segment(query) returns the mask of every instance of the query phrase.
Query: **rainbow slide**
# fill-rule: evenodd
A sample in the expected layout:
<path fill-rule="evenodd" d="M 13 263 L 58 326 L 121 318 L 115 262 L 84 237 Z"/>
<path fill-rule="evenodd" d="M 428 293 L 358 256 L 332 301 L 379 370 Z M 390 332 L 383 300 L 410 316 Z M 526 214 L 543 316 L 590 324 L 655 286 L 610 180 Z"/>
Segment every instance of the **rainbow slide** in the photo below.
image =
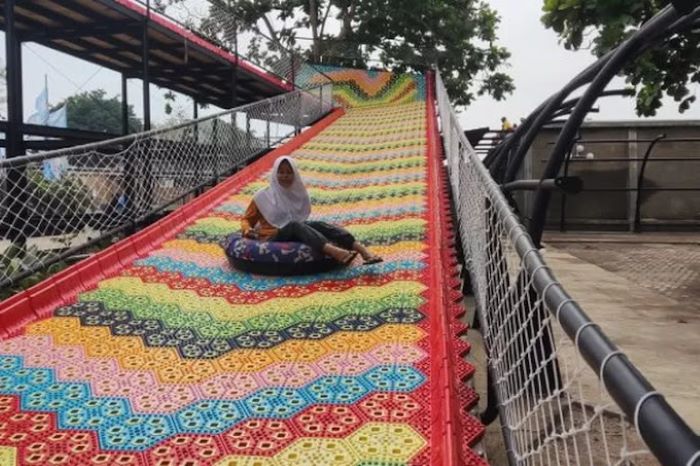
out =
<path fill-rule="evenodd" d="M 466 382 L 474 370 L 461 358 L 470 347 L 459 337 L 466 329 L 461 323 L 447 191 L 433 98 L 432 77 L 329 68 L 324 71 L 336 81 L 335 97 L 343 106 L 298 136 L 162 220 L 0 305 L 0 465 L 219 465 L 236 466 L 340 465 L 369 466 L 485 464 L 472 448 L 482 436 L 485 428 L 468 413 L 478 399 Z M 383 263 L 363 266 L 359 260 L 348 268 L 313 276 L 264 278 L 231 270 L 218 243 L 223 236 L 238 229 L 239 219 L 253 193 L 264 181 L 276 156 L 290 154 L 298 161 L 314 203 L 312 218 L 342 224 L 386 259 Z"/>

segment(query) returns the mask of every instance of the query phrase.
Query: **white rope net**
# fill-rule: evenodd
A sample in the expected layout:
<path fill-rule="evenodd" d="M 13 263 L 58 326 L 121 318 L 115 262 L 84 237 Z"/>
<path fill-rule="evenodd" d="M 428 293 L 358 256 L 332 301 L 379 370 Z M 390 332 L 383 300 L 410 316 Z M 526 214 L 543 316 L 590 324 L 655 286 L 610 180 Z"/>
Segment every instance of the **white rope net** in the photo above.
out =
<path fill-rule="evenodd" d="M 557 309 L 549 309 L 533 286 L 532 275 L 524 266 L 524 258 L 514 248 L 519 236 L 525 234 L 501 192 L 467 140 L 451 106 L 444 86 L 438 74 L 436 89 L 447 163 L 463 251 L 478 309 L 490 370 L 497 395 L 500 417 L 511 463 L 519 465 L 645 465 L 658 463 L 599 381 L 599 376 L 586 363 L 578 350 L 578 344 L 566 335 L 557 321 Z"/>
<path fill-rule="evenodd" d="M 151 213 L 167 206 L 185 202 L 198 191 L 232 173 L 263 151 L 277 144 L 332 110 L 332 85 L 325 85 L 305 91 L 299 90 L 173 127 L 155 130 L 88 145 L 29 155 L 0 161 L 0 287 L 4 287 L 53 262 L 64 253 L 87 243 L 105 233 L 142 220 Z"/>

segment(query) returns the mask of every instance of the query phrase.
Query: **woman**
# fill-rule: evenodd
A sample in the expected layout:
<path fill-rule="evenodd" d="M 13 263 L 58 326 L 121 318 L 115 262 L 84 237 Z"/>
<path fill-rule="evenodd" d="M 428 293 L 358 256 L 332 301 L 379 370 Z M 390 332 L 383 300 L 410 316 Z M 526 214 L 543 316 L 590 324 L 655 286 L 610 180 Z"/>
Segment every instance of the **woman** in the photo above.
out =
<path fill-rule="evenodd" d="M 247 209 L 242 220 L 242 236 L 265 241 L 293 241 L 305 243 L 317 252 L 326 254 L 342 264 L 349 265 L 359 253 L 364 260 L 364 264 L 372 264 L 382 262 L 382 258 L 371 253 L 345 229 L 323 222 L 307 220 L 311 211 L 310 198 L 293 160 L 286 155 L 276 159 L 270 177 L 270 185 L 257 192 Z"/>

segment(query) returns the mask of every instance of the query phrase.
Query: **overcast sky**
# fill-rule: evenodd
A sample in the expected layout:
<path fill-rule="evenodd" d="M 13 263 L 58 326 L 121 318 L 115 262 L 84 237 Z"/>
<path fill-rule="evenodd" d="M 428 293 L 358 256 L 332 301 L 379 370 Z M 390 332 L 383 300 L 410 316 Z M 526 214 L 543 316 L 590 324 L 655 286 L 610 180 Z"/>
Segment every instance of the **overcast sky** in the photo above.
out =
<path fill-rule="evenodd" d="M 516 91 L 504 101 L 497 102 L 488 97 L 479 98 L 474 104 L 460 114 L 460 118 L 465 128 L 484 126 L 498 127 L 501 116 L 506 115 L 514 122 L 524 117 L 551 94 L 559 89 L 577 73 L 594 60 L 588 51 L 569 52 L 559 45 L 553 32 L 544 28 L 540 21 L 542 0 L 489 0 L 491 4 L 500 14 L 502 18 L 499 34 L 501 43 L 511 51 L 510 67 L 507 71 L 515 79 Z M 25 44 L 23 48 L 24 72 L 24 107 L 25 119 L 34 112 L 34 101 L 43 88 L 44 76 L 48 79 L 50 103 L 55 104 L 69 96 L 83 91 L 101 88 L 107 89 L 108 96 L 119 96 L 121 87 L 119 74 L 57 52 L 36 44 Z M 635 119 L 633 98 L 607 98 L 598 103 L 601 113 L 591 115 L 592 120 Z M 677 106 L 672 101 L 661 109 L 657 118 L 670 119 L 700 119 L 700 105 L 696 104 L 689 111 L 682 115 L 676 111 Z M 163 110 L 162 92 L 153 89 L 152 117 L 155 124 L 163 123 L 168 119 Z M 129 80 L 129 101 L 133 104 L 138 116 L 142 116 L 141 103 L 141 81 Z M 184 113 L 191 112 L 192 103 L 188 98 L 179 97 L 179 106 Z M 0 57 L 4 63 L 4 47 L 0 47 Z M 0 32 L 0 40 L 4 40 L 4 33 Z M 199 4 L 204 0 L 192 0 Z M 1 107 L 0 113 L 7 114 Z"/>

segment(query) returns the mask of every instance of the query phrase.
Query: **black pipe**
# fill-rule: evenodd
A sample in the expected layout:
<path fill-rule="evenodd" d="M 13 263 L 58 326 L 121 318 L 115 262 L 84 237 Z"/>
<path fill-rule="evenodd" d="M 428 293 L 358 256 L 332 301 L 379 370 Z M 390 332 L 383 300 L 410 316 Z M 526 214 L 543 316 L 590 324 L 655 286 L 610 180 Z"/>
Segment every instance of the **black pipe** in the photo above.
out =
<path fill-rule="evenodd" d="M 149 55 L 149 37 L 148 33 L 150 14 L 150 0 L 147 0 L 146 11 L 143 22 L 142 49 L 142 54 L 143 80 L 142 84 L 143 88 L 143 111 L 144 115 L 143 130 L 148 132 L 151 128 L 150 95 Z"/>
<path fill-rule="evenodd" d="M 598 74 L 618 49 L 632 39 L 628 39 L 624 43 L 617 48 L 609 51 L 597 61 L 585 69 L 571 81 L 560 91 L 549 98 L 534 111 L 527 119 L 536 116 L 536 120 L 521 142 L 519 147 L 512 160 L 512 166 L 507 170 L 505 182 L 513 180 L 529 148 L 551 113 L 556 110 L 557 102 L 561 102 L 564 98 L 576 89 L 590 81 Z M 676 33 L 693 25 L 694 17 L 687 20 L 684 18 L 670 26 L 666 32 L 668 34 Z M 642 37 L 642 50 L 645 50 L 653 45 L 658 38 L 657 36 Z M 642 27 L 648 26 L 648 23 Z"/>
<path fill-rule="evenodd" d="M 499 406 L 497 392 L 493 375 L 493 370 L 487 369 L 487 392 L 486 396 L 487 406 L 479 414 L 479 419 L 482 424 L 487 426 L 494 422 L 499 414 Z M 487 361 L 489 357 L 487 354 Z"/>
<path fill-rule="evenodd" d="M 4 6 L 5 44 L 7 67 L 6 79 L 7 91 L 7 108 L 8 112 L 7 125 L 5 132 L 6 144 L 6 163 L 19 159 L 24 150 L 23 117 L 22 49 L 15 20 L 15 10 L 16 0 L 6 0 Z M 0 202 L 7 202 L 8 224 L 12 226 L 19 224 L 27 217 L 27 175 L 25 166 L 18 166 L 7 171 L 7 199 L 0 199 Z M 26 238 L 22 228 L 15 228 L 11 227 L 7 239 L 11 240 L 13 244 L 23 250 Z"/>
<path fill-rule="evenodd" d="M 522 260 L 522 265 L 532 279 L 532 285 L 550 313 L 557 319 L 570 339 L 578 342 L 578 349 L 586 362 L 597 374 L 601 374 L 603 383 L 613 399 L 631 422 L 638 421 L 636 427 L 639 434 L 655 456 L 665 465 L 688 466 L 689 462 L 700 450 L 700 439 L 662 397 L 655 395 L 655 390 L 644 377 L 592 322 L 576 302 L 569 296 L 550 271 L 533 242 L 515 216 L 511 214 L 494 180 L 490 178 L 487 170 L 481 164 L 474 164 L 484 182 L 491 199 L 496 203 L 495 208 L 501 212 L 502 231 L 510 232 L 510 238 L 515 250 Z"/>
<path fill-rule="evenodd" d="M 128 86 L 127 88 L 128 80 L 126 76 L 123 72 L 121 75 L 121 99 L 122 97 L 121 106 L 122 128 L 122 135 L 126 135 L 129 134 L 129 123 L 128 100 Z"/>
<path fill-rule="evenodd" d="M 700 191 L 700 187 L 643 187 L 640 191 L 657 191 L 680 192 L 693 192 Z M 636 191 L 640 188 L 634 187 L 605 187 L 601 188 L 589 188 L 584 191 L 591 192 L 629 192 Z"/>
<path fill-rule="evenodd" d="M 590 80 L 607 63 L 613 52 L 609 52 L 594 63 L 590 65 L 580 73 L 558 92 L 547 99 L 534 111 L 531 114 L 526 121 L 530 123 L 526 126 L 522 125 L 528 129 L 524 133 L 506 171 L 504 181 L 506 182 L 514 180 L 517 173 L 530 147 L 543 126 L 551 119 L 551 115 L 561 106 L 567 96 L 576 89 Z"/>
<path fill-rule="evenodd" d="M 267 116 L 266 121 L 266 125 L 265 142 L 267 147 L 270 147 L 271 143 L 271 128 L 270 121 L 271 109 L 272 105 L 268 105 Z"/>
<path fill-rule="evenodd" d="M 687 466 L 689 461 L 700 449 L 700 439 L 661 396 L 648 396 L 656 392 L 654 388 L 644 377 L 590 319 L 558 282 L 545 263 L 531 239 L 514 217 L 509 215 L 504 220 L 504 231 L 510 231 L 516 251 L 523 260 L 523 265 L 532 278 L 534 288 L 544 301 L 551 314 L 558 318 L 563 329 L 571 340 L 575 341 L 578 334 L 578 348 L 584 359 L 596 374 L 600 374 L 604 360 L 607 364 L 602 372 L 603 384 L 630 422 L 634 422 L 637 412 L 638 433 L 656 457 L 665 465 Z"/>
<path fill-rule="evenodd" d="M 622 68 L 625 64 L 634 59 L 645 50 L 645 40 L 664 34 L 678 19 L 678 13 L 672 6 L 668 6 L 650 20 L 635 34 L 616 49 L 611 57 L 589 85 L 567 122 L 562 129 L 560 133 L 547 165 L 541 178 L 552 178 L 559 172 L 565 155 L 569 151 L 574 137 L 590 108 L 610 81 Z M 536 245 L 540 245 L 549 202 L 551 198 L 551 191 L 539 191 L 536 195 L 531 214 L 531 222 L 529 226 L 529 232 Z"/>
<path fill-rule="evenodd" d="M 638 175 L 637 184 L 635 204 L 634 232 L 640 232 L 641 228 L 641 192 L 643 188 L 644 179 L 644 175 L 647 163 L 648 160 L 656 144 L 667 136 L 665 133 L 656 137 L 650 144 L 645 153 L 641 167 Z"/>
<path fill-rule="evenodd" d="M 501 185 L 502 192 L 523 191 L 534 191 L 541 188 L 546 189 L 556 189 L 555 179 L 551 179 L 547 180 L 518 180 L 508 183 Z"/>
<path fill-rule="evenodd" d="M 560 232 L 566 231 L 566 214 L 567 194 L 563 193 L 561 198 L 560 215 Z M 566 158 L 564 165 L 564 171 L 563 176 L 568 178 L 570 164 L 572 156 L 571 151 Z M 580 133 L 575 140 L 574 145 L 580 138 Z"/>
<path fill-rule="evenodd" d="M 568 100 L 562 103 L 559 110 L 553 114 L 551 118 L 555 119 L 565 115 L 569 115 L 573 109 L 580 99 L 579 97 Z M 605 91 L 600 94 L 599 98 L 605 97 L 616 96 L 627 96 L 634 95 L 634 91 L 630 89 L 618 89 L 616 90 L 609 90 Z M 600 110 L 596 109 L 593 109 L 590 111 L 596 113 Z"/>

